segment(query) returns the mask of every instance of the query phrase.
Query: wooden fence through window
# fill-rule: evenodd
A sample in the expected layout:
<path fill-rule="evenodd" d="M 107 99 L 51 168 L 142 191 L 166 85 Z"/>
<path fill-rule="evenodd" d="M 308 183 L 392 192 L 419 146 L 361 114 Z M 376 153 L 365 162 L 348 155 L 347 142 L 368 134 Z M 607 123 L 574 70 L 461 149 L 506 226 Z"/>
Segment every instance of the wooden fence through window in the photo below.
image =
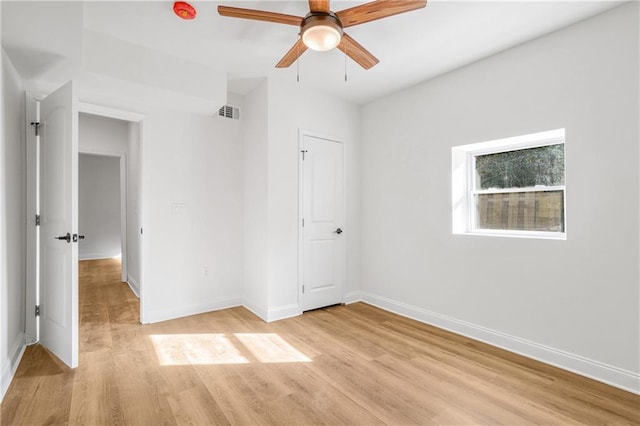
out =
<path fill-rule="evenodd" d="M 478 229 L 493 229 L 564 232 L 564 191 L 537 191 L 531 192 L 496 193 L 492 194 L 475 194 L 477 212 L 476 221 Z"/>

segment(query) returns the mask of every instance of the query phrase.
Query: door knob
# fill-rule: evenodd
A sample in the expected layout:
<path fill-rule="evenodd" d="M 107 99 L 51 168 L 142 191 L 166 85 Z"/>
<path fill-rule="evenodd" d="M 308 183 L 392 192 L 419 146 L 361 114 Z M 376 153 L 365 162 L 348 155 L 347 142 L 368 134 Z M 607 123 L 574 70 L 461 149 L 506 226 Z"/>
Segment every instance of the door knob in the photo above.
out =
<path fill-rule="evenodd" d="M 64 240 L 68 243 L 72 242 L 71 241 L 71 234 L 69 233 L 65 234 L 67 235 L 55 237 L 53 238 L 59 240 Z"/>
<path fill-rule="evenodd" d="M 333 232 L 337 234 L 338 234 L 338 235 L 342 233 L 344 231 L 340 228 L 338 228 Z"/>

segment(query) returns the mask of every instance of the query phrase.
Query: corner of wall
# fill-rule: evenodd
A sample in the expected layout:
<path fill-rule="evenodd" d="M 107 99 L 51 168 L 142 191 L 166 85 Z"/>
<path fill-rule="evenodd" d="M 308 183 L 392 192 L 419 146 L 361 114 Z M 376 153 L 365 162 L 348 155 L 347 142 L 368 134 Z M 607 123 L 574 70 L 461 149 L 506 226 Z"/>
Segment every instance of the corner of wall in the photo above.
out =
<path fill-rule="evenodd" d="M 301 315 L 303 313 L 300 305 L 296 304 L 289 305 L 279 306 L 269 308 L 268 311 L 266 322 L 272 322 Z"/>
<path fill-rule="evenodd" d="M 242 302 L 242 306 L 257 316 L 261 319 L 266 322 L 268 322 L 268 312 L 266 308 L 263 308 L 256 305 L 244 299 Z"/>
<path fill-rule="evenodd" d="M 363 301 L 364 296 L 365 292 L 358 290 L 354 291 L 351 291 L 345 294 L 343 300 L 346 305 L 351 304 Z"/>
<path fill-rule="evenodd" d="M 138 299 L 140 299 L 140 287 L 138 282 L 130 275 L 128 275 L 127 279 L 127 283 L 131 289 Z"/>

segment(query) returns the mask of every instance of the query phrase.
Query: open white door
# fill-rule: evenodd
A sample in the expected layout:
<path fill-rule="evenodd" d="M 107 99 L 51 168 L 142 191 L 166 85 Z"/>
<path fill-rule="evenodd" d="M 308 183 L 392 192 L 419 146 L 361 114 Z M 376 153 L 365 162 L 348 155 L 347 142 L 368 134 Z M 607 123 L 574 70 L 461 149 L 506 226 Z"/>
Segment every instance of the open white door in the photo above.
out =
<path fill-rule="evenodd" d="M 303 133 L 301 137 L 301 149 L 303 154 L 301 192 L 303 223 L 302 228 L 301 255 L 302 310 L 314 309 L 342 302 L 342 297 L 344 254 L 343 218 L 344 214 L 343 199 L 343 152 L 341 143 Z"/>
<path fill-rule="evenodd" d="M 73 83 L 69 82 L 40 102 L 39 126 L 40 144 L 40 315 L 40 342 L 71 368 L 78 366 L 78 280 L 77 209 L 78 183 L 77 179 L 78 139 L 78 114 L 75 102 Z"/>

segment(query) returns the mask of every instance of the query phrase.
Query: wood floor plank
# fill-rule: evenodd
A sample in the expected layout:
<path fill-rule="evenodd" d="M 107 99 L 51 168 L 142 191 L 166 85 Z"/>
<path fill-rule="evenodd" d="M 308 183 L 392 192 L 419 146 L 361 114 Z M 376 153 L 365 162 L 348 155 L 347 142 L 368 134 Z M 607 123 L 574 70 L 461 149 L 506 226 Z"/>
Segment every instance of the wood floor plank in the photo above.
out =
<path fill-rule="evenodd" d="M 119 260 L 80 261 L 80 366 L 72 371 L 40 345 L 28 347 L 0 409 L 1 425 L 87 424 L 92 425 L 195 425 L 373 424 L 538 424 L 559 425 L 582 424 L 640 424 L 640 396 L 574 374 L 362 303 L 327 308 L 269 324 L 240 307 L 149 325 L 139 325 L 139 302 L 127 285 L 120 282 Z"/>
<path fill-rule="evenodd" d="M 363 363 L 359 355 L 343 351 L 327 354 L 316 358 L 310 367 L 342 393 L 346 395 L 387 424 L 399 423 L 404 424 L 430 424 L 432 419 L 437 413 L 430 410 L 430 408 L 419 404 L 404 384 L 400 384 L 387 376 L 378 374 L 374 366 L 367 363 Z"/>
<path fill-rule="evenodd" d="M 37 345 L 27 348 L 13 382 L 2 403 L 2 424 L 32 425 L 43 424 L 63 424 L 68 423 L 74 378 L 75 374 L 53 355 L 41 346 Z M 8 411 L 10 406 L 13 411 Z M 55 407 L 49 410 L 48 407 Z"/>
<path fill-rule="evenodd" d="M 220 407 L 225 415 L 229 420 L 231 424 L 238 425 L 265 424 L 273 424 L 274 420 L 270 416 L 264 403 L 239 375 L 242 367 L 225 365 L 221 365 L 213 368 L 204 366 L 196 367 L 208 391 Z"/>
<path fill-rule="evenodd" d="M 168 396 L 168 400 L 175 418 L 179 425 L 201 425 L 205 424 L 226 425 L 231 424 L 221 409 L 212 397 L 200 383 L 200 385 L 177 393 L 173 392 Z"/>
<path fill-rule="evenodd" d="M 123 424 L 122 418 L 120 414 L 117 388 L 111 374 L 91 374 L 92 371 L 108 372 L 113 370 L 113 359 L 111 355 L 105 352 L 84 352 L 80 358 L 79 366 L 74 373 L 79 378 L 73 381 L 73 386 L 70 410 L 69 423 L 74 424 L 100 425 L 107 424 Z"/>

